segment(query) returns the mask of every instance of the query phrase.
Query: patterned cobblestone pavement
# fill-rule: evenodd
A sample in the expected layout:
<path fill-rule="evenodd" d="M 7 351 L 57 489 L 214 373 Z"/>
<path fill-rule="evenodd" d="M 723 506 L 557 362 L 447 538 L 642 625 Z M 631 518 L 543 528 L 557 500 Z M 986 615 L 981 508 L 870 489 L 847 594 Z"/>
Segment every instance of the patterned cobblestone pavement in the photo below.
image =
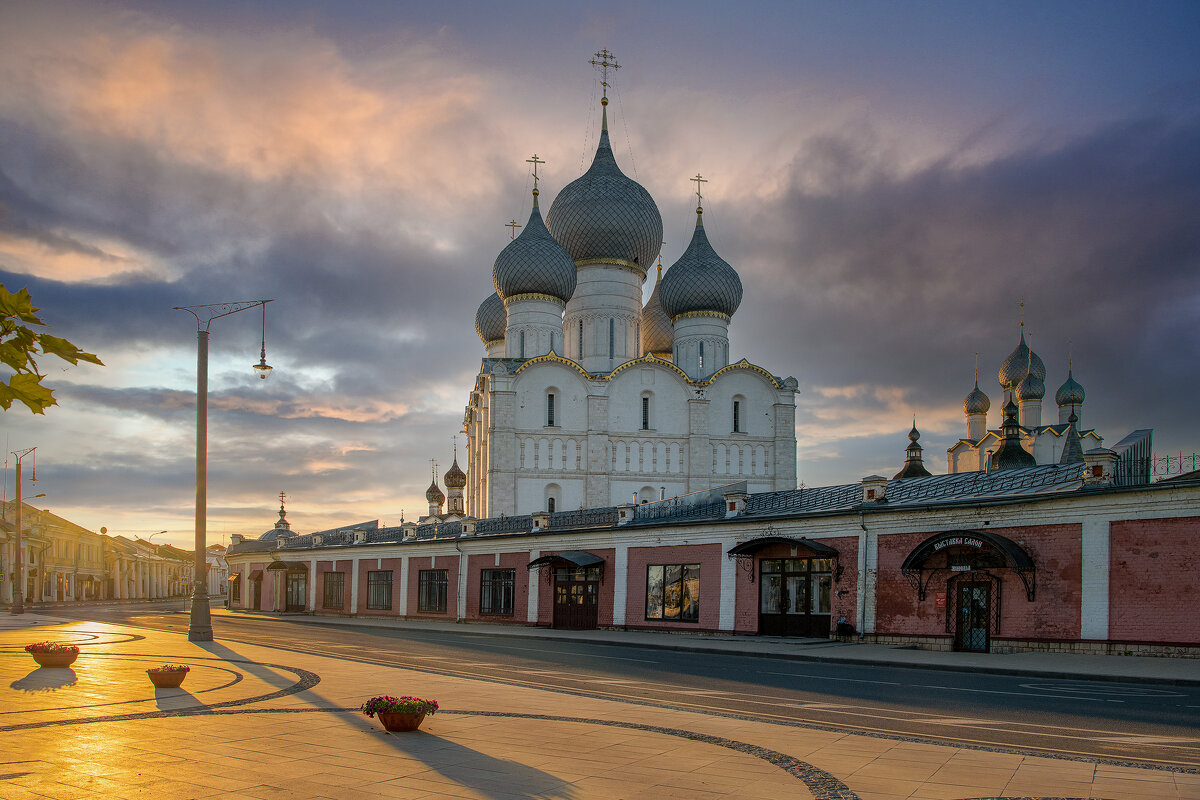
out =
<path fill-rule="evenodd" d="M 90 622 L 62 624 L 32 615 L 0 624 L 0 796 L 10 800 L 39 797 L 188 798 L 526 798 L 820 798 L 830 800 L 1060 800 L 1064 798 L 1200 798 L 1200 775 L 866 736 L 615 701 L 232 643 L 191 643 L 179 635 Z M 435 697 L 444 707 L 414 734 L 389 734 L 355 710 L 368 696 L 387 693 Z M 82 653 L 71 669 L 38 669 L 22 645 L 43 640 L 77 643 Z M 155 690 L 144 669 L 164 663 L 187 663 L 192 669 L 180 690 Z"/>

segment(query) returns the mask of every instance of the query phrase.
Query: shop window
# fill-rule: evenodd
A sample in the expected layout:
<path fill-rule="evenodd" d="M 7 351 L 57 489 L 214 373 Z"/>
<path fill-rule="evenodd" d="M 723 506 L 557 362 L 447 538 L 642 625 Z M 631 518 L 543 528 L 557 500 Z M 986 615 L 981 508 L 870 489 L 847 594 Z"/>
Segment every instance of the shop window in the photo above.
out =
<path fill-rule="evenodd" d="M 515 581 L 515 569 L 483 569 L 481 575 L 480 614 L 486 614 L 509 615 L 513 614 Z"/>
<path fill-rule="evenodd" d="M 676 564 L 672 565 L 647 565 L 646 620 L 698 622 L 700 586 L 700 564 Z"/>
<path fill-rule="evenodd" d="M 418 611 L 434 613 L 447 611 L 448 578 L 448 570 L 421 570 L 419 573 L 418 588 L 419 586 Z"/>
<path fill-rule="evenodd" d="M 323 608 L 344 608 L 344 573 L 338 572 L 324 573 L 323 584 Z"/>
<path fill-rule="evenodd" d="M 393 571 L 387 570 L 385 571 L 369 571 L 367 575 L 367 608 L 373 610 L 392 610 L 392 595 Z"/>

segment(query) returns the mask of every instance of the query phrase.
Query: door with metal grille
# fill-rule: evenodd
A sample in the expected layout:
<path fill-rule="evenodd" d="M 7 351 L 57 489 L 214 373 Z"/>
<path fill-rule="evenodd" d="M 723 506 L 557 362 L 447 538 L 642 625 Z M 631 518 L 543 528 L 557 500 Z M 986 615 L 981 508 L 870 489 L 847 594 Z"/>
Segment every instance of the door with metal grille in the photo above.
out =
<path fill-rule="evenodd" d="M 991 622 L 991 582 L 964 581 L 957 585 L 957 624 L 955 634 L 955 649 L 960 651 L 977 652 L 988 652 L 990 643 L 989 630 Z"/>

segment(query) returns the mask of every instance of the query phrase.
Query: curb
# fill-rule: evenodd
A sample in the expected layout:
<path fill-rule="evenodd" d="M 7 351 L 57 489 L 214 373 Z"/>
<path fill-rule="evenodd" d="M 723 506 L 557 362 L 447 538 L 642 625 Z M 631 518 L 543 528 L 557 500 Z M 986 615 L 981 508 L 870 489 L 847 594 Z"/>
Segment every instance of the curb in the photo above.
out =
<path fill-rule="evenodd" d="M 777 660 L 830 664 L 840 664 L 951 672 L 967 672 L 1018 677 L 1190 687 L 1200 686 L 1200 679 L 1154 677 L 1125 675 L 1087 674 L 1058 670 L 1042 670 L 996 665 L 966 665 L 927 663 L 912 663 L 853 657 L 832 657 L 799 653 L 757 652 L 737 652 L 707 646 L 702 642 L 669 642 L 659 643 L 597 640 L 593 638 L 567 635 L 542 635 L 535 633 L 502 633 L 480 630 L 471 630 L 469 625 L 458 626 L 453 630 L 364 623 L 353 617 L 338 617 L 328 618 L 296 614 L 285 616 L 292 618 L 303 616 L 311 620 L 311 624 L 449 634 L 453 635 L 521 640 L 556 641 L 607 646 L 622 646 L 642 649 L 701 653 L 715 655 L 756 657 Z M 266 620 L 281 618 L 271 614 L 229 611 L 227 615 Z"/>

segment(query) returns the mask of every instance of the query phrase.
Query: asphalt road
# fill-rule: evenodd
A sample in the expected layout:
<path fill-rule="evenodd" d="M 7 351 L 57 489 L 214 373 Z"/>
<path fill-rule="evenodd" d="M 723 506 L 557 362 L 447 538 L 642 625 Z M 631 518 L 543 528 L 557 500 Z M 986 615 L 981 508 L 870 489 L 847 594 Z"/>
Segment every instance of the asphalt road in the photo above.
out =
<path fill-rule="evenodd" d="M 213 616 L 215 638 L 304 652 L 609 698 L 860 732 L 889 734 L 938 742 L 1121 761 L 1200 768 L 1200 688 L 1038 678 L 893 667 L 811 662 L 565 641 L 363 627 L 272 619 Z M 185 602 L 156 605 L 82 607 L 50 611 L 57 616 L 115 622 L 186 633 L 188 622 Z"/>

